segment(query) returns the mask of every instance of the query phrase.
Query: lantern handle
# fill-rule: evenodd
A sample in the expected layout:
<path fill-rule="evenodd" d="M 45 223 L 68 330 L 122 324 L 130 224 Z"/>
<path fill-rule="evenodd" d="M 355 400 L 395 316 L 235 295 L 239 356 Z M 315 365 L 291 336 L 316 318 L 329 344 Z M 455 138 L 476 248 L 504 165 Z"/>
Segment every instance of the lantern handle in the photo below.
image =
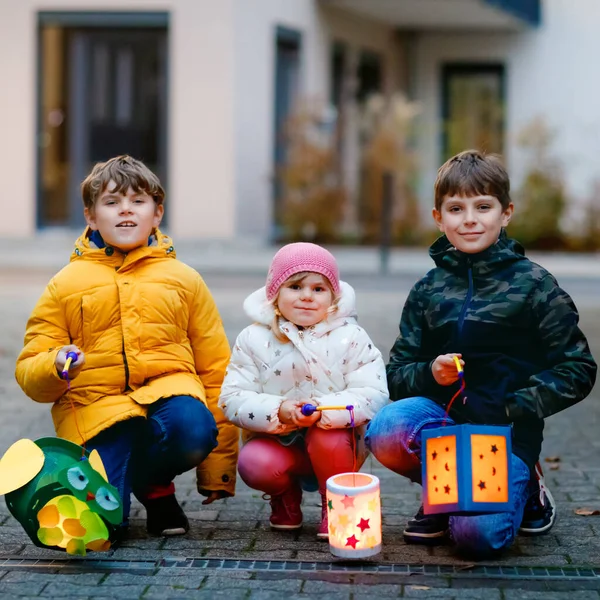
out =
<path fill-rule="evenodd" d="M 458 377 L 460 382 L 460 386 L 456 393 L 452 397 L 447 406 L 442 423 L 442 426 L 445 426 L 449 413 L 454 402 L 457 397 L 462 394 L 463 396 L 463 404 L 466 402 L 467 398 L 465 394 L 466 383 L 464 377 L 464 370 L 457 356 L 455 355 L 451 358 L 453 358 L 455 365 L 457 369 Z"/>

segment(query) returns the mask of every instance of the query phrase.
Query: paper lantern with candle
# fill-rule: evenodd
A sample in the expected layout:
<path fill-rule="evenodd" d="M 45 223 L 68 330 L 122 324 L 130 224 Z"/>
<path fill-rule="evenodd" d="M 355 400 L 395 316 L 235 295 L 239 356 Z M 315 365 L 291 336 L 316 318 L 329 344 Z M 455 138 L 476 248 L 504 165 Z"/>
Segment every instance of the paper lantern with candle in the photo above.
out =
<path fill-rule="evenodd" d="M 12 515 L 19 521 L 34 544 L 41 547 L 65 551 L 70 554 L 85 555 L 87 550 L 100 551 L 108 550 L 116 538 L 123 515 L 122 501 L 117 490 L 109 484 L 103 464 L 97 451 L 88 452 L 80 446 L 63 439 L 50 437 L 36 440 L 21 439 L 13 444 L 6 452 L 0 461 L 0 494 L 6 494 L 6 503 Z"/>
<path fill-rule="evenodd" d="M 469 424 L 422 430 L 422 465 L 423 505 L 425 514 L 446 513 L 477 513 L 504 512 L 512 509 L 511 494 L 511 429 L 507 426 L 481 426 Z"/>
<path fill-rule="evenodd" d="M 423 505 L 425 514 L 446 513 L 483 513 L 504 512 L 512 510 L 511 479 L 511 430 L 509 426 L 463 425 L 445 427 L 446 418 L 455 399 L 463 393 L 463 404 L 468 399 L 464 395 L 466 385 L 462 363 L 457 356 L 453 356 L 460 384 L 459 389 L 449 402 L 442 428 L 422 430 L 422 465 Z"/>
<path fill-rule="evenodd" d="M 381 550 L 381 515 L 379 479 L 373 475 L 362 473 L 342 473 L 329 478 L 326 483 L 329 536 L 329 544 L 331 553 L 336 556 L 349 559 L 361 559 L 378 554 Z"/>

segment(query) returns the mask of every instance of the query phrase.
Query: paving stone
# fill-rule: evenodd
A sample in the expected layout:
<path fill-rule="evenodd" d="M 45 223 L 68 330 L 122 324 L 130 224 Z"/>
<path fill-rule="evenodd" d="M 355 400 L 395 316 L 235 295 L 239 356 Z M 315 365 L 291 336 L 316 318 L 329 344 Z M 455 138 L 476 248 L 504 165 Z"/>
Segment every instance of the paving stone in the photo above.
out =
<path fill-rule="evenodd" d="M 167 574 L 163 571 L 153 575 L 143 575 L 124 573 L 110 573 L 102 582 L 102 586 L 119 586 L 142 585 L 161 585 L 189 589 L 199 589 L 206 578 L 206 571 L 199 569 L 186 569 L 184 574 L 175 575 L 173 574 Z"/>
<path fill-rule="evenodd" d="M 245 600 L 248 596 L 248 590 L 226 590 L 222 591 L 214 590 L 185 590 L 175 589 L 171 587 L 158 585 L 149 587 L 143 597 L 143 600 L 167 600 L 171 599 L 178 600 L 184 599 L 197 600 L 210 600 L 214 599 L 219 600 Z"/>
<path fill-rule="evenodd" d="M 504 600 L 546 600 L 550 597 L 554 600 L 598 600 L 599 596 L 597 592 L 591 591 L 552 592 L 551 597 L 548 592 L 536 591 L 512 590 L 506 590 L 504 593 Z"/>
<path fill-rule="evenodd" d="M 12 595 L 14 597 L 21 595 L 29 595 L 34 596 L 38 595 L 47 584 L 45 581 L 25 582 L 13 583 L 5 582 L 1 579 L 0 584 L 0 594 Z"/>

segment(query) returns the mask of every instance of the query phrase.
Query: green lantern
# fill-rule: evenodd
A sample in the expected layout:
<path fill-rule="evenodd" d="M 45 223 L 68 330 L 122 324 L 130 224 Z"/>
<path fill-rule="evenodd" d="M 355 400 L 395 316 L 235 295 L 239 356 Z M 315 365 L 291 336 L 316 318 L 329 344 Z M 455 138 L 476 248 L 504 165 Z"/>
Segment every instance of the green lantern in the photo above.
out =
<path fill-rule="evenodd" d="M 87 550 L 98 551 L 107 551 L 115 541 L 123 516 L 123 505 L 118 491 L 110 485 L 99 453 L 95 449 L 90 453 L 78 445 L 60 438 L 47 437 L 36 440 L 22 439 L 14 443 L 0 460 L 0 494 L 4 494 L 9 511 L 19 521 L 34 544 L 40 547 L 61 550 L 74 555 L 85 555 Z"/>

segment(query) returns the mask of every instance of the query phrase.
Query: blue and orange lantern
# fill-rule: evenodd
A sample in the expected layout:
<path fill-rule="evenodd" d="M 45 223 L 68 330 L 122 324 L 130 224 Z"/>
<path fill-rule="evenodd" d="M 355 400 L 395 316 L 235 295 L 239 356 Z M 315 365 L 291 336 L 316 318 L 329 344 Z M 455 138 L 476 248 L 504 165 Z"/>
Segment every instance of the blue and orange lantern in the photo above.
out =
<path fill-rule="evenodd" d="M 507 426 L 494 426 L 465 424 L 446 427 L 444 418 L 444 425 L 439 428 L 422 430 L 422 468 L 423 506 L 425 514 L 448 513 L 458 514 L 506 512 L 512 510 L 511 479 L 511 428 Z M 464 372 L 459 357 L 453 356 L 461 386 L 449 403 L 446 411 L 447 415 L 454 400 L 465 391 Z"/>
<path fill-rule="evenodd" d="M 422 435 L 422 465 L 423 505 L 425 514 L 446 513 L 481 513 L 504 512 L 512 510 L 511 493 L 511 429 L 507 426 L 481 426 L 468 424 L 423 430 Z"/>

